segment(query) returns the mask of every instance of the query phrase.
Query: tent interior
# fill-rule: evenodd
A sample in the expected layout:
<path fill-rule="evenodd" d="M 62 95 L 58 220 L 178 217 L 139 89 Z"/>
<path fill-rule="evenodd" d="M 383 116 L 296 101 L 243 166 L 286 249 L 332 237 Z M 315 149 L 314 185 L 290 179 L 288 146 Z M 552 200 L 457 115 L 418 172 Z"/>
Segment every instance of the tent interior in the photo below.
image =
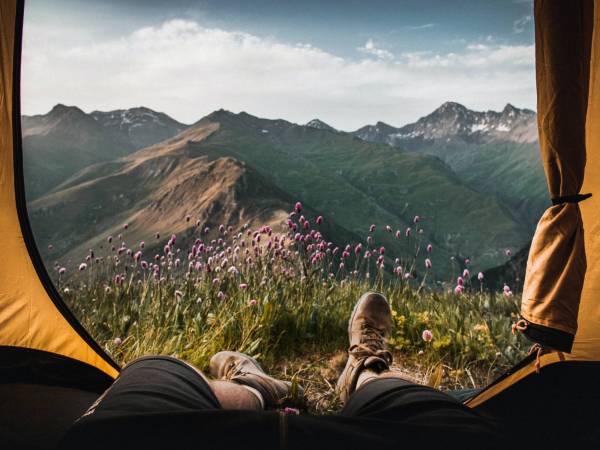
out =
<path fill-rule="evenodd" d="M 485 415 L 510 423 L 517 443 L 528 442 L 553 444 L 559 440 L 569 440 L 574 448 L 599 447 L 600 427 L 596 421 L 600 398 L 600 206 L 600 143 L 600 8 L 594 8 L 594 0 L 576 0 L 565 2 L 535 0 L 536 56 L 540 140 L 551 197 L 558 199 L 540 221 L 529 258 L 525 292 L 531 300 L 523 308 L 524 327 L 518 328 L 533 341 L 554 350 L 534 353 L 486 388 L 467 399 L 464 403 Z M 24 4 L 23 0 L 5 0 L 0 3 L 0 238 L 0 247 L 8 257 L 0 259 L 0 448 L 55 448 L 66 430 L 117 377 L 120 368 L 86 331 L 65 305 L 46 272 L 33 238 L 26 211 L 22 164 L 20 113 L 20 66 Z M 578 204 L 580 191 L 595 195 Z"/>

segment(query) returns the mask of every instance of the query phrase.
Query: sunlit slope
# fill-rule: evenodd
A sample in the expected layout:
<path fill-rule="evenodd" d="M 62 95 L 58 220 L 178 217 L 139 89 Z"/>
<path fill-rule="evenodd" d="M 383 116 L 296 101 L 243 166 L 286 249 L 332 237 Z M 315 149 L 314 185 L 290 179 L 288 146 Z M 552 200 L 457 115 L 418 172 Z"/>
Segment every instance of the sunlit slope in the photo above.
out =
<path fill-rule="evenodd" d="M 122 245 L 118 237 L 127 223 L 127 247 L 136 249 L 144 239 L 147 257 L 152 258 L 153 252 L 161 250 L 161 244 L 173 234 L 179 235 L 180 241 L 197 235 L 206 227 L 215 229 L 221 224 L 227 224 L 239 229 L 246 223 L 250 225 L 265 224 L 278 227 L 285 222 L 293 198 L 244 163 L 227 156 L 212 158 L 205 155 L 192 155 L 189 150 L 190 140 L 201 141 L 218 129 L 218 124 L 206 124 L 165 142 L 117 160 L 88 167 L 62 185 L 58 190 L 30 203 L 29 210 L 37 241 L 48 260 L 60 260 L 61 264 L 77 264 L 84 260 L 90 249 L 98 251 L 103 248 Z M 340 239 L 357 241 L 357 237 L 330 223 L 325 223 L 323 231 Z M 107 236 L 113 236 L 114 242 L 107 243 Z"/>

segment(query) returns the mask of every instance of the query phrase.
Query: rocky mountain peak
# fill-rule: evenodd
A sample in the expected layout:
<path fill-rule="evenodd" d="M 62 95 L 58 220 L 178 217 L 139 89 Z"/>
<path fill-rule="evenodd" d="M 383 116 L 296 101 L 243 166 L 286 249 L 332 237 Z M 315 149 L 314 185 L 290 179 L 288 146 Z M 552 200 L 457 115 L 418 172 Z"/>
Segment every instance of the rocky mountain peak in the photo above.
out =
<path fill-rule="evenodd" d="M 306 127 L 318 129 L 322 130 L 337 131 L 332 127 L 326 123 L 317 118 L 314 119 L 305 124 Z"/>

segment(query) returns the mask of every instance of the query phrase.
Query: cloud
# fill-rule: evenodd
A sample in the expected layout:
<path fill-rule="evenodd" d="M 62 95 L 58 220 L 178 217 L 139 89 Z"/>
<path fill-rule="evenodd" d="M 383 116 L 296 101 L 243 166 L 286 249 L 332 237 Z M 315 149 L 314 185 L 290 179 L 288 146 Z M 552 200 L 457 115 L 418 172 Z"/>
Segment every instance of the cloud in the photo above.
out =
<path fill-rule="evenodd" d="M 412 52 L 403 53 L 402 56 L 408 66 L 423 68 L 457 68 L 472 69 L 479 68 L 498 71 L 510 67 L 521 68 L 529 66 L 532 62 L 534 57 L 534 49 L 533 45 L 498 45 L 493 47 L 482 44 L 471 44 L 467 46 L 467 52 L 460 53 L 435 54 L 419 52 Z"/>
<path fill-rule="evenodd" d="M 517 34 L 523 33 L 528 26 L 528 25 L 532 23 L 534 18 L 530 15 L 526 15 L 518 19 L 513 22 L 513 32 Z"/>
<path fill-rule="evenodd" d="M 378 48 L 372 39 L 368 39 L 364 46 L 358 47 L 357 50 L 363 53 L 375 56 L 378 58 L 383 59 L 391 60 L 395 57 L 392 53 L 386 50 Z"/>
<path fill-rule="evenodd" d="M 224 108 L 235 112 L 244 111 L 263 117 L 282 118 L 302 124 L 316 116 L 341 129 L 351 130 L 380 119 L 399 126 L 428 113 L 446 100 L 458 101 L 474 109 L 502 108 L 509 101 L 520 106 L 535 107 L 534 46 L 516 46 L 472 43 L 453 53 L 408 52 L 394 56 L 368 39 L 356 57 L 343 57 L 307 44 L 291 44 L 247 33 L 203 26 L 198 21 L 172 20 L 159 25 L 140 29 L 126 36 L 101 40 L 87 39 L 30 25 L 25 34 L 23 62 L 23 109 L 26 114 L 46 112 L 57 102 L 76 105 L 88 111 L 96 109 L 105 110 L 142 105 L 165 112 L 184 122 L 191 123 L 214 110 Z"/>
<path fill-rule="evenodd" d="M 434 23 L 425 23 L 427 24 L 412 26 L 407 27 L 412 30 L 416 30 L 432 28 L 436 26 L 436 24 Z"/>

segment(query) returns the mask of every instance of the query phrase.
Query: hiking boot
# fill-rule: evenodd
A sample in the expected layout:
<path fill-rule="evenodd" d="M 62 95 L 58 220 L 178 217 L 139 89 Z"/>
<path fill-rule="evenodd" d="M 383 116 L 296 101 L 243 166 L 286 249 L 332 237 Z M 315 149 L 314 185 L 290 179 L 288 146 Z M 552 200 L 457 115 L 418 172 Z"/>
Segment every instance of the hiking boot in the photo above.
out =
<path fill-rule="evenodd" d="M 336 389 L 342 402 L 346 402 L 348 398 L 356 389 L 359 376 L 363 370 L 369 370 L 378 373 L 388 370 L 392 360 L 392 355 L 387 349 L 386 342 L 391 333 L 392 327 L 391 309 L 385 297 L 379 293 L 368 292 L 359 299 L 350 318 L 348 327 L 350 346 L 348 351 L 349 357 L 345 367 L 337 383 Z"/>
<path fill-rule="evenodd" d="M 276 379 L 267 375 L 256 360 L 242 353 L 230 351 L 223 351 L 214 355 L 211 359 L 209 365 L 209 372 L 211 376 L 218 379 L 227 380 L 235 383 L 253 388 L 260 393 L 264 401 L 265 409 L 275 407 L 281 405 L 285 399 L 293 397 L 292 388 L 292 383 Z M 297 386 L 298 391 L 296 394 L 301 397 L 303 392 L 301 387 Z"/>

